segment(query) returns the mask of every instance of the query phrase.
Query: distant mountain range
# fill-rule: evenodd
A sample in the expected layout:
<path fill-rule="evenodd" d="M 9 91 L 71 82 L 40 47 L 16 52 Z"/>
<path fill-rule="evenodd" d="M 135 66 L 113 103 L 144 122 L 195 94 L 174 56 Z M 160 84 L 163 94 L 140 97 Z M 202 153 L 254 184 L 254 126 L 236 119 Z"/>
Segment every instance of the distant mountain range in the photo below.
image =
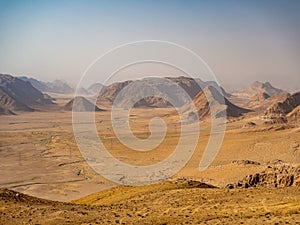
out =
<path fill-rule="evenodd" d="M 221 87 L 219 89 L 217 84 L 211 81 L 205 82 L 199 79 L 194 80 L 192 78 L 180 76 L 181 77 L 168 77 L 162 78 L 152 77 L 139 80 L 131 80 L 113 83 L 107 86 L 96 83 L 85 89 L 78 90 L 84 96 L 96 96 L 96 106 L 83 97 L 76 97 L 64 106 L 64 110 L 86 111 L 108 109 L 118 100 L 119 106 L 126 108 L 132 106 L 138 108 L 163 108 L 172 107 L 172 101 L 167 101 L 165 93 L 171 93 L 171 99 L 176 100 L 176 107 L 180 107 L 185 114 L 189 114 L 192 108 L 191 100 L 196 107 L 199 118 L 203 118 L 210 115 L 210 106 L 215 105 L 218 109 L 218 114 L 215 116 L 221 116 L 225 111 L 228 117 L 239 117 L 249 112 L 253 112 L 257 114 L 271 117 L 275 115 L 279 116 L 283 115 L 290 118 L 296 118 L 299 114 L 300 96 L 300 92 L 290 94 L 278 88 L 274 87 L 268 82 L 263 83 L 256 81 L 243 90 L 232 93 L 228 93 Z M 74 93 L 75 90 L 64 81 L 44 82 L 32 78 L 22 77 L 18 78 L 10 75 L 0 74 L 0 114 L 15 114 L 21 111 L 33 111 L 44 106 L 54 104 L 52 98 L 48 95 L 41 92 L 67 94 Z M 162 93 L 162 95 L 157 95 L 157 93 Z M 221 99 L 225 101 L 218 101 Z"/>
<path fill-rule="evenodd" d="M 280 89 L 274 87 L 268 82 L 263 83 L 258 81 L 256 81 L 244 89 L 241 90 L 236 92 L 232 93 L 228 100 L 232 101 L 235 104 L 245 107 L 254 107 L 260 104 L 263 100 L 273 96 L 275 96 L 282 93 L 286 93 L 286 92 Z"/>
<path fill-rule="evenodd" d="M 256 81 L 246 88 L 233 94 L 241 96 L 245 96 L 249 98 L 257 94 L 258 93 L 264 93 L 268 95 L 269 96 L 273 96 L 283 92 L 285 92 L 282 90 L 274 87 L 268 82 L 263 83 L 258 81 Z"/>
<path fill-rule="evenodd" d="M 55 80 L 52 82 L 44 82 L 33 78 L 29 78 L 25 76 L 23 76 L 18 78 L 24 81 L 29 82 L 37 89 L 42 92 L 56 93 L 63 94 L 71 94 L 75 93 L 75 88 L 73 88 L 66 82 L 62 80 Z M 103 86 L 105 86 L 100 83 L 97 83 L 93 84 L 87 88 L 85 88 L 81 87 L 78 91 L 80 94 L 85 95 L 95 95 Z"/>
<path fill-rule="evenodd" d="M 41 92 L 45 92 L 60 93 L 65 94 L 74 93 L 74 89 L 70 87 L 67 83 L 61 80 L 56 80 L 52 82 L 46 82 L 40 81 L 36 79 L 23 76 L 18 78 L 22 80 L 31 83 L 31 85 Z"/>

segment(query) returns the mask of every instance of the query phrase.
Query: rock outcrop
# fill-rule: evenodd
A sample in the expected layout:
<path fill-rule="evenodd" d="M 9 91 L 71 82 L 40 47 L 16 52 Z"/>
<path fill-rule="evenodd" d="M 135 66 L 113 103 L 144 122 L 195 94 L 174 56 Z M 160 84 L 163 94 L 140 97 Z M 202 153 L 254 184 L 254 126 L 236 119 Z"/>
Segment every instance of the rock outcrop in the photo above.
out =
<path fill-rule="evenodd" d="M 243 165 L 262 165 L 258 162 L 249 160 L 234 160 L 233 159 L 232 164 Z"/>
<path fill-rule="evenodd" d="M 252 174 L 247 176 L 235 184 L 231 184 L 227 185 L 227 188 L 238 188 L 261 187 L 286 187 L 295 186 L 300 187 L 300 165 L 294 165 L 288 164 L 279 160 L 274 162 L 269 163 L 266 169 L 260 173 Z"/>

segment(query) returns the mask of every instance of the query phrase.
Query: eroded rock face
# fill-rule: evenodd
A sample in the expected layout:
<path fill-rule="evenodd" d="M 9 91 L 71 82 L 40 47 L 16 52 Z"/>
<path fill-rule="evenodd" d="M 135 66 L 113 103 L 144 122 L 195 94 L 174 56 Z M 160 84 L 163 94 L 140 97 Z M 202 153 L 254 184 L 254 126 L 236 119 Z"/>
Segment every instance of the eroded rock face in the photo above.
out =
<path fill-rule="evenodd" d="M 269 163 L 267 167 L 263 172 L 249 175 L 235 184 L 228 184 L 226 188 L 238 188 L 259 187 L 286 187 L 295 186 L 300 187 L 300 165 L 296 166 L 284 163 L 281 161 L 277 161 L 275 162 Z"/>

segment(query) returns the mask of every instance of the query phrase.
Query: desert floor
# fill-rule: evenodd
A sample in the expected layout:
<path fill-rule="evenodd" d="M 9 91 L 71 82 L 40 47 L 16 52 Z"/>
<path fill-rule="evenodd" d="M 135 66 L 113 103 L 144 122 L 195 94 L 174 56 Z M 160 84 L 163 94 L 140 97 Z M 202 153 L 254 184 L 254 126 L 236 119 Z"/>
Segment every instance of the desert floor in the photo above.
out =
<path fill-rule="evenodd" d="M 95 200 L 88 202 L 78 200 L 76 203 L 94 204 L 98 206 L 84 206 L 33 199 L 30 203 L 17 198 L 10 201 L 4 196 L 1 201 L 1 219 L 6 224 L 18 224 L 22 221 L 30 224 L 79 223 L 124 223 L 133 224 L 134 220 L 137 224 L 196 223 L 201 222 L 209 224 L 220 224 L 244 221 L 249 224 L 280 224 L 284 223 L 300 224 L 299 209 L 300 188 L 268 189 L 250 189 L 228 190 L 224 188 L 228 183 L 236 182 L 247 175 L 262 171 L 269 161 L 278 160 L 293 164 L 300 164 L 300 129 L 298 124 L 287 128 L 281 125 L 265 126 L 260 118 L 254 115 L 239 120 L 228 122 L 224 141 L 219 153 L 209 168 L 201 173 L 198 167 L 210 135 L 210 123 L 206 121 L 200 122 L 200 131 L 199 142 L 191 159 L 181 171 L 173 176 L 171 180 L 182 177 L 191 178 L 219 187 L 219 189 L 188 188 L 168 183 L 146 186 L 145 191 L 138 191 L 140 187 L 130 189 L 131 194 L 126 194 L 119 198 L 114 196 L 127 191 L 126 187 L 109 190 L 107 189 L 118 186 L 95 172 L 89 167 L 78 149 L 73 135 L 72 124 L 72 113 L 59 109 L 68 99 L 59 99 L 59 105 L 46 112 L 21 113 L 15 116 L 0 116 L 0 172 L 0 186 L 36 197 L 57 201 L 69 202 L 100 191 L 107 190 L 104 199 L 99 202 Z M 162 116 L 168 125 L 167 136 L 160 146 L 149 152 L 138 152 L 128 149 L 120 143 L 114 134 L 110 121 L 110 112 L 97 112 L 95 120 L 101 139 L 111 154 L 120 160 L 135 165 L 147 165 L 158 162 L 171 154 L 177 144 L 180 135 L 178 117 L 169 109 L 160 110 L 146 109 L 134 109 L 130 121 L 133 132 L 138 137 L 145 138 L 149 136 L 148 123 L 153 116 Z M 250 160 L 260 163 L 247 165 L 233 163 L 234 160 Z M 243 128 L 244 124 L 252 120 L 258 125 L 253 128 Z"/>

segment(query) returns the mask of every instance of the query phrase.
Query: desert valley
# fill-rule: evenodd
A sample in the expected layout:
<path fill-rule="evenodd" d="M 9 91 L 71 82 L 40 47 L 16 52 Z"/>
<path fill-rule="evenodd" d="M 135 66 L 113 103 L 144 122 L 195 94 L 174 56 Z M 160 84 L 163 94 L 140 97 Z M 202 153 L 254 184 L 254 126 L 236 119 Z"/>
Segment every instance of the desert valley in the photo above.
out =
<path fill-rule="evenodd" d="M 63 81 L 45 82 L 30 78 L 0 74 L 0 157 L 1 161 L 0 166 L 0 224 L 243 224 L 300 224 L 300 92 L 289 93 L 273 86 L 268 82 L 254 82 L 244 89 L 230 93 L 223 88 L 218 91 L 216 82 L 197 80 L 183 76 L 165 78 L 184 90 L 190 98 L 186 98 L 175 91 L 174 97 L 180 99 L 181 106 L 176 110 L 170 102 L 160 97 L 150 96 L 133 103 L 134 96 L 152 89 L 160 91 L 161 78 L 149 78 L 112 83 L 106 86 L 96 83 L 87 88 L 79 88 L 75 97 L 76 90 Z M 194 152 L 190 160 L 178 173 L 162 181 L 138 186 L 120 185 L 106 179 L 91 168 L 79 150 L 73 133 L 72 112 L 95 112 L 95 122 L 99 137 L 112 156 L 128 164 L 142 166 L 154 164 L 168 157 L 174 150 L 179 141 L 181 133 L 181 113 L 189 124 L 199 123 L 200 135 Z M 134 85 L 132 91 L 127 92 L 120 104 L 125 107 L 132 104 L 129 123 L 132 131 L 137 138 L 144 139 L 149 137 L 149 121 L 156 116 L 162 118 L 167 127 L 167 133 L 162 143 L 151 151 L 133 151 L 123 144 L 116 135 L 111 120 L 112 106 L 120 91 L 128 85 Z M 199 171 L 199 164 L 211 135 L 212 114 L 211 109 L 212 104 L 216 107 L 218 112 L 215 116 L 226 114 L 226 130 L 223 142 L 219 152 L 209 167 L 203 171 Z M 192 110 L 191 103 L 196 107 L 196 115 Z M 185 136 L 187 143 L 190 137 Z M 207 99 L 214 99 L 212 103 Z"/>

